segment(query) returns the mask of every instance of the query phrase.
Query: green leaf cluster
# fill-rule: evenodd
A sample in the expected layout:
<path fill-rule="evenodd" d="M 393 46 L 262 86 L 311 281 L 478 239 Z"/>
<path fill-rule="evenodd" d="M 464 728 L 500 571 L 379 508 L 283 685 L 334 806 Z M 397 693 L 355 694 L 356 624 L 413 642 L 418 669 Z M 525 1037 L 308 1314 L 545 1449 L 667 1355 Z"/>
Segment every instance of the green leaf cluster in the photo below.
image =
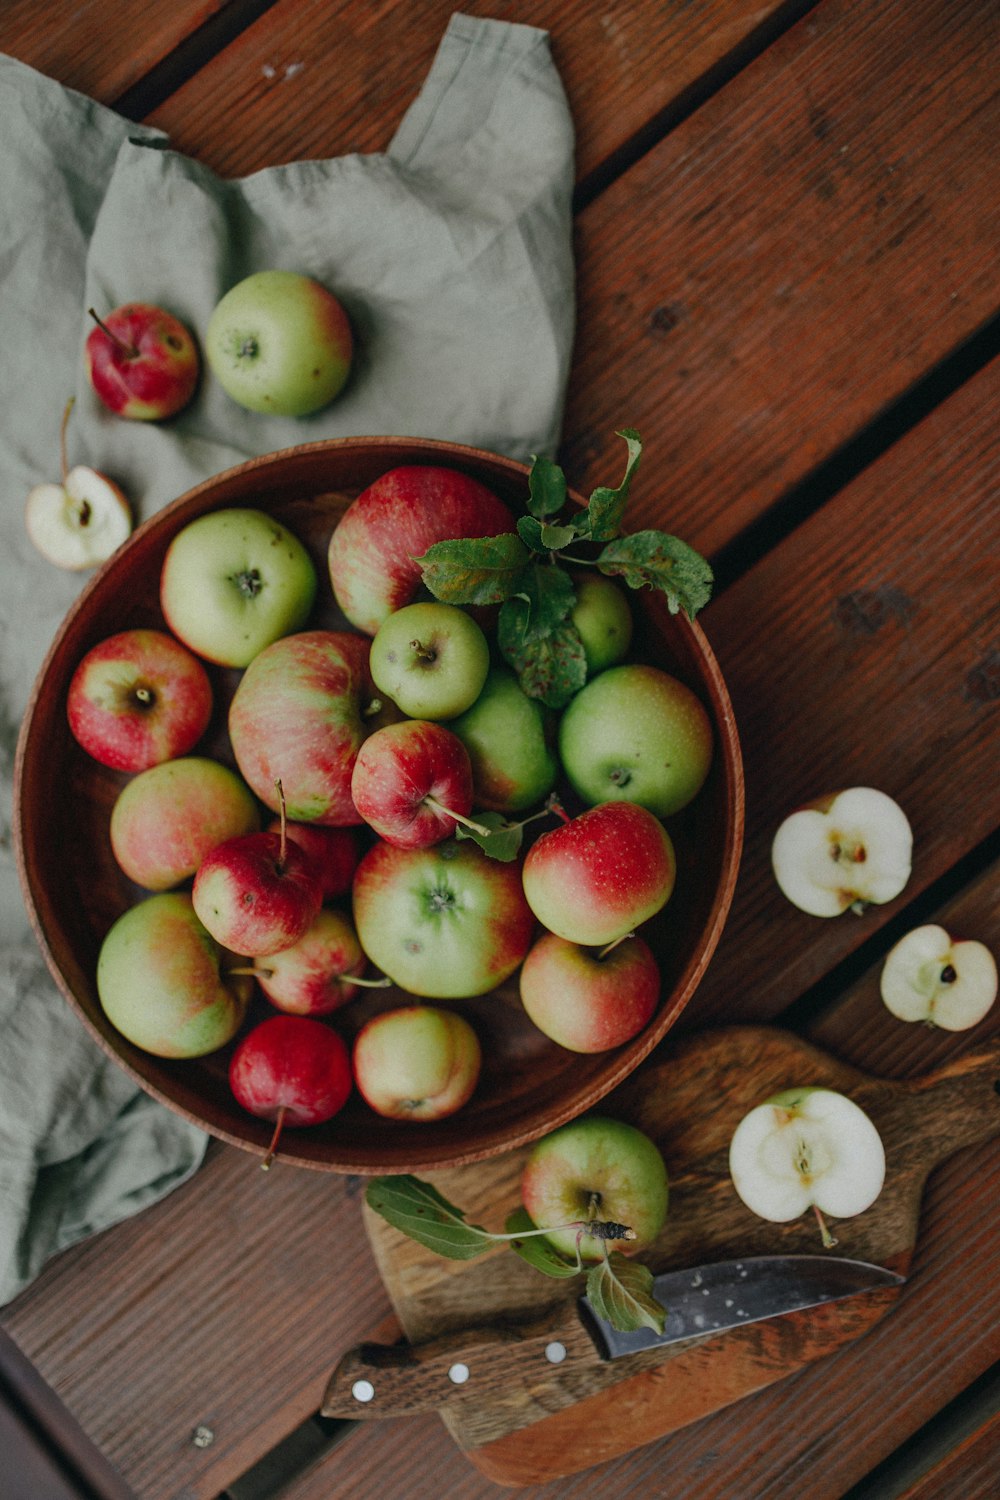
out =
<path fill-rule="evenodd" d="M 563 1279 L 579 1275 L 585 1267 L 578 1248 L 583 1235 L 592 1229 L 602 1246 L 602 1258 L 588 1267 L 586 1288 L 591 1307 L 614 1328 L 626 1332 L 645 1326 L 663 1332 L 665 1311 L 652 1294 L 653 1278 L 649 1269 L 617 1252 L 608 1252 L 601 1224 L 589 1225 L 583 1221 L 563 1227 L 577 1229 L 577 1258 L 569 1259 L 561 1254 L 521 1207 L 508 1216 L 504 1233 L 493 1233 L 467 1222 L 464 1213 L 449 1202 L 434 1186 L 410 1174 L 373 1178 L 366 1191 L 366 1203 L 395 1228 L 445 1259 L 470 1260 L 494 1247 L 506 1244 L 533 1268 L 550 1277 Z"/>
<path fill-rule="evenodd" d="M 651 587 L 664 595 L 672 614 L 682 610 L 692 619 L 711 597 L 712 571 L 706 560 L 681 539 L 655 529 L 622 535 L 622 524 L 630 489 L 642 455 L 641 439 L 633 428 L 623 428 L 618 434 L 628 446 L 624 476 L 616 487 L 599 487 L 592 492 L 586 509 L 561 520 L 556 519 L 567 505 L 568 489 L 563 470 L 550 459 L 535 455 L 529 472 L 527 513 L 518 519 L 515 532 L 484 538 L 463 538 L 435 543 L 418 560 L 426 588 L 441 601 L 461 606 L 499 605 L 498 647 L 516 674 L 525 693 L 554 709 L 562 709 L 587 680 L 583 644 L 571 617 L 577 596 L 569 568 L 592 566 L 607 576 L 619 577 L 631 588 Z M 576 543 L 588 549 L 588 554 L 566 551 Z"/>

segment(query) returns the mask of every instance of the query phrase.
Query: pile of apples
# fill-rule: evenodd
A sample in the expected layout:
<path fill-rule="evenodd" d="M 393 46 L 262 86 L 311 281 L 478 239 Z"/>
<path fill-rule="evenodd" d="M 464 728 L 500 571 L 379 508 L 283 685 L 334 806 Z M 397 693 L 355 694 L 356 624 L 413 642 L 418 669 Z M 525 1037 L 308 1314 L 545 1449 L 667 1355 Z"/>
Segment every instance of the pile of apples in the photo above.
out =
<path fill-rule="evenodd" d="M 482 1056 L 477 1033 L 456 1002 L 492 991 L 519 970 L 523 1008 L 534 1025 L 564 1049 L 592 1053 L 619 1046 L 647 1026 L 660 999 L 657 961 L 637 928 L 661 910 L 673 892 L 677 862 L 665 820 L 696 797 L 712 765 L 713 735 L 707 712 L 690 688 L 663 670 L 629 659 L 632 615 L 617 582 L 596 575 L 578 588 L 574 619 L 587 655 L 588 679 L 561 713 L 528 696 L 498 652 L 488 614 L 422 597 L 419 559 L 436 541 L 509 533 L 514 517 L 491 490 L 455 469 L 419 464 L 390 470 L 354 499 L 331 536 L 327 582 L 301 540 L 263 509 L 235 507 L 207 512 L 180 528 L 166 550 L 159 580 L 163 629 L 124 630 L 88 650 L 68 687 L 67 721 L 82 749 L 127 777 L 111 810 L 109 836 L 116 862 L 140 894 L 109 929 L 99 953 L 96 988 L 109 1021 L 136 1046 L 164 1058 L 198 1058 L 234 1042 L 228 1080 L 241 1106 L 281 1127 L 319 1124 L 340 1110 L 354 1087 L 375 1113 L 388 1118 L 439 1119 L 461 1109 L 476 1088 Z M 406 992 L 364 1021 L 348 1046 L 335 1015 L 371 984 Z M 216 703 L 213 671 L 238 674 L 227 712 L 228 743 L 220 754 L 198 753 Z M 330 589 L 347 628 L 309 628 L 320 588 Z M 275 1012 L 239 1035 L 256 985 Z M 523 829 L 548 823 L 521 852 Z"/>

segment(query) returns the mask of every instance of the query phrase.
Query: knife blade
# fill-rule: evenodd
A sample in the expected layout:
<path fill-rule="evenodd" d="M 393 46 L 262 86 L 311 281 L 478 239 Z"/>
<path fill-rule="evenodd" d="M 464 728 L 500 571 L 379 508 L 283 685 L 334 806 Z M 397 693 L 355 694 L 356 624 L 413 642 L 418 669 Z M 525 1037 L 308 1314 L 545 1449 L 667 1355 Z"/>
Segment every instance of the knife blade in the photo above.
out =
<path fill-rule="evenodd" d="M 504 1323 L 452 1333 L 422 1343 L 385 1345 L 364 1343 L 345 1353 L 332 1373 L 321 1408 L 322 1416 L 366 1419 L 416 1414 L 474 1396 L 484 1398 L 516 1382 L 539 1383 L 583 1367 L 645 1350 L 710 1339 L 735 1328 L 853 1296 L 897 1286 L 905 1279 L 891 1269 L 849 1258 L 804 1254 L 746 1257 L 663 1273 L 654 1279 L 654 1296 L 668 1310 L 663 1333 L 647 1328 L 624 1332 L 615 1329 L 594 1311 L 586 1297 L 526 1324 Z"/>

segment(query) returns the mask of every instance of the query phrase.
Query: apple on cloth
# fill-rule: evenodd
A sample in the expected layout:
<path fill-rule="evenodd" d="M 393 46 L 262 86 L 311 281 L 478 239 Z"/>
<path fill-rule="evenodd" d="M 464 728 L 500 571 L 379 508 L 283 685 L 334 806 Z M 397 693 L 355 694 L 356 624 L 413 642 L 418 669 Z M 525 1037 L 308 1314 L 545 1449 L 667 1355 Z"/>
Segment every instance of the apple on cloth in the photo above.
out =
<path fill-rule="evenodd" d="M 244 459 L 313 439 L 384 434 L 451 439 L 522 460 L 557 447 L 574 331 L 574 270 L 571 228 L 574 128 L 545 32 L 533 27 L 457 14 L 450 19 L 424 85 L 382 155 L 290 162 L 229 182 L 174 149 L 161 131 L 137 124 L 7 56 L 0 57 L 0 84 L 8 126 L 0 169 L 9 259 L 0 314 L 6 360 L 0 409 L 0 570 L 0 625 L 7 641 L 0 666 L 0 700 L 9 723 L 19 723 L 50 640 L 83 584 L 83 576 L 56 568 L 31 543 L 23 520 L 26 494 L 50 475 L 63 408 L 74 395 L 74 460 L 116 478 L 143 521 L 188 488 Z M 12 1166 L 0 1223 L 0 1305 L 27 1284 L 55 1250 L 153 1201 L 195 1171 L 205 1146 L 204 1134 L 149 1098 L 93 1045 L 50 981 L 33 940 L 9 850 L 0 865 L 0 1010 L 6 1033 L 0 1072 L 0 1153 Z M 89 382 L 82 355 L 97 313 L 139 302 L 167 309 L 191 330 L 203 356 L 210 316 L 229 290 L 255 272 L 283 269 L 312 277 L 339 299 L 351 323 L 355 344 L 348 382 L 329 405 L 302 417 L 251 411 L 233 401 L 206 362 L 188 405 L 164 421 L 129 421 L 105 407 Z M 86 1152 L 88 1176 L 75 1168 Z"/>

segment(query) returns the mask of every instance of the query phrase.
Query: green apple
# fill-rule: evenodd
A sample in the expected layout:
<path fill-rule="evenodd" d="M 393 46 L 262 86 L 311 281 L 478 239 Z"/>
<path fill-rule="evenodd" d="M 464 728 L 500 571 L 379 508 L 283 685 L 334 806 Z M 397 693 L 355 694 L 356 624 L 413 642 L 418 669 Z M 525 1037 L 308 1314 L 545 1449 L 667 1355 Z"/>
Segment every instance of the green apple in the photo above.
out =
<path fill-rule="evenodd" d="M 99 951 L 96 980 L 101 1005 L 112 1024 L 136 1047 L 164 1058 L 192 1058 L 216 1051 L 230 1041 L 244 1020 L 253 986 L 252 976 L 228 972 L 239 961 L 216 943 L 197 918 L 189 895 L 181 891 L 151 895 L 125 911 L 110 928 Z"/>
<path fill-rule="evenodd" d="M 574 1258 L 578 1244 L 583 1260 L 601 1260 L 605 1247 L 630 1253 L 647 1248 L 654 1242 L 666 1220 L 669 1193 L 667 1169 L 659 1149 L 649 1136 L 623 1121 L 599 1115 L 585 1115 L 557 1129 L 535 1143 L 524 1166 L 520 1187 L 522 1204 L 537 1228 L 548 1230 L 547 1239 L 563 1254 Z M 618 1223 L 632 1231 L 633 1238 L 609 1242 L 579 1232 L 578 1224 L 596 1220 Z"/>
<path fill-rule="evenodd" d="M 713 750 L 712 727 L 706 710 L 693 691 L 678 679 L 654 666 L 631 663 L 607 668 L 592 679 L 572 699 L 560 719 L 558 749 L 565 773 L 577 794 L 590 805 L 616 800 L 638 803 L 660 817 L 667 817 L 689 804 L 701 788 L 710 768 Z"/>
<path fill-rule="evenodd" d="M 436 1120 L 452 1115 L 470 1099 L 479 1077 L 482 1050 L 476 1033 L 466 1018 L 446 1009 L 421 1004 L 401 1007 L 377 1014 L 365 1023 L 355 1040 L 352 1057 L 353 1076 L 360 1093 L 375 1112 L 384 1117 L 411 1120 Z"/>
<path fill-rule="evenodd" d="M 205 336 L 205 352 L 210 368 L 229 396 L 239 405 L 257 412 L 302 418 L 326 405 L 340 393 L 350 373 L 353 351 L 352 331 L 346 312 L 333 294 L 316 280 L 289 270 L 265 270 L 246 277 L 225 294 L 209 318 Z"/>
<path fill-rule="evenodd" d="M 285 526 L 259 509 L 233 507 L 206 513 L 184 526 L 170 542 L 161 571 L 160 602 L 168 626 L 185 645 L 202 657 L 225 666 L 244 668 L 266 645 L 297 630 L 307 621 L 319 587 L 315 567 L 305 547 Z"/>
<path fill-rule="evenodd" d="M 437 602 L 419 602 L 405 606 L 389 615 L 378 629 L 371 644 L 370 669 L 374 684 L 411 718 L 437 721 L 454 718 L 470 707 L 478 697 L 485 682 L 490 663 L 488 643 L 481 627 L 468 613 L 454 605 Z"/>
<path fill-rule="evenodd" d="M 729 1171 L 738 1196 L 752 1212 L 771 1222 L 787 1222 L 814 1208 L 827 1248 L 834 1243 L 822 1216 L 849 1218 L 866 1210 L 880 1194 L 885 1177 L 885 1155 L 880 1135 L 869 1117 L 847 1096 L 825 1088 L 805 1087 L 780 1092 L 745 1114 L 730 1140 Z"/>
<path fill-rule="evenodd" d="M 426 848 L 406 849 L 378 841 L 361 859 L 353 881 L 353 906 L 356 929 L 362 946 L 372 964 L 410 994 L 439 999 L 458 999 L 486 993 L 511 975 L 526 955 L 534 930 L 534 921 L 523 892 L 519 865 L 489 858 L 474 842 L 448 840 Z"/>
<path fill-rule="evenodd" d="M 514 673 L 504 666 L 491 667 L 478 698 L 464 713 L 449 721 L 448 728 L 463 742 L 471 760 L 476 807 L 508 813 L 521 812 L 541 802 L 551 790 L 558 774 L 558 764 L 551 745 L 551 712 L 523 692 Z"/>
<path fill-rule="evenodd" d="M 573 574 L 576 599 L 570 618 L 582 640 L 589 677 L 623 661 L 628 652 L 633 632 L 633 620 L 630 607 L 623 589 L 611 579 L 600 574 Z"/>

